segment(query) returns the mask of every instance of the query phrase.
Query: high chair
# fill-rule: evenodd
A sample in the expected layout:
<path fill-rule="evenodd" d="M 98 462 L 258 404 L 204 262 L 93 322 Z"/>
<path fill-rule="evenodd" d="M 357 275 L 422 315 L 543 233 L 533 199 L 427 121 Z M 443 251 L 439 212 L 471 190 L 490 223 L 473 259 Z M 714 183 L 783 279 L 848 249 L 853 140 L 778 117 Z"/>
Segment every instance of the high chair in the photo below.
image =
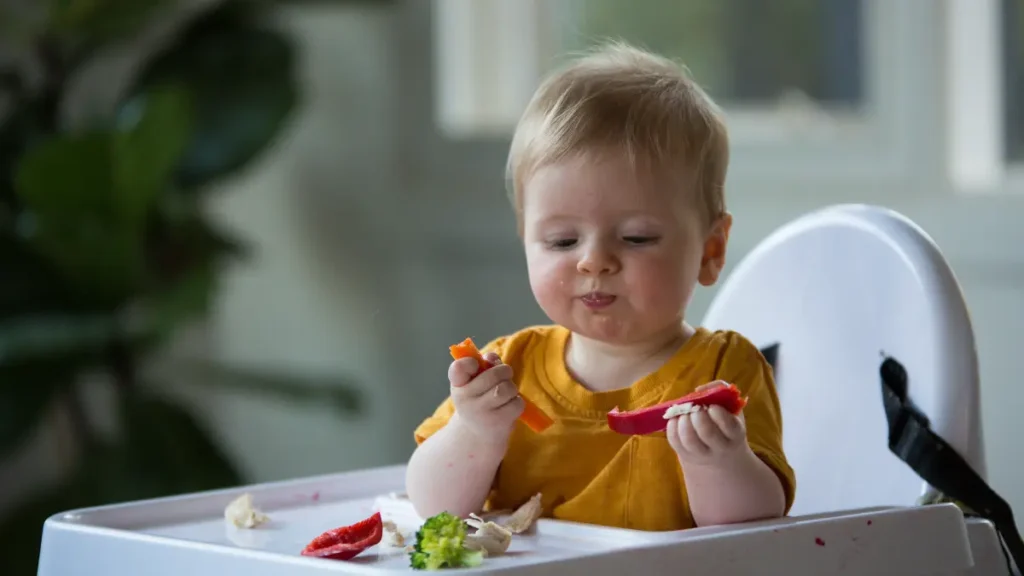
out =
<path fill-rule="evenodd" d="M 928 493 L 929 485 L 888 447 L 889 431 L 879 383 L 879 368 L 884 357 L 895 357 L 910 376 L 909 396 L 930 421 L 931 429 L 957 451 L 982 480 L 987 476 L 980 411 L 978 363 L 970 319 L 959 285 L 934 241 L 912 221 L 891 210 L 867 205 L 839 205 L 809 213 L 781 227 L 750 252 L 727 277 L 704 317 L 704 327 L 736 330 L 755 342 L 774 365 L 776 387 L 783 413 L 785 450 L 797 477 L 797 492 L 791 515 L 796 516 L 878 506 L 912 506 Z"/>

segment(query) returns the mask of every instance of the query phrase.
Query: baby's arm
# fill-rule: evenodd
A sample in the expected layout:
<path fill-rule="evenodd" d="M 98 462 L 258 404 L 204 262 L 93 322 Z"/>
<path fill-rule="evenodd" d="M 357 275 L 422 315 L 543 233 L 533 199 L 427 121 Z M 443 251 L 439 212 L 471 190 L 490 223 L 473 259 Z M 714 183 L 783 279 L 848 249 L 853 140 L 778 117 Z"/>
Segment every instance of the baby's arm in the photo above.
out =
<path fill-rule="evenodd" d="M 505 453 L 507 442 L 494 443 L 481 438 L 463 425 L 457 412 L 446 425 L 417 448 L 410 460 L 407 471 L 407 491 L 418 514 L 425 518 L 444 511 L 463 517 L 472 512 L 479 512 L 488 496 L 499 465 Z"/>
<path fill-rule="evenodd" d="M 736 523 L 780 517 L 786 514 L 793 501 L 795 486 L 795 476 L 785 457 L 783 448 L 781 411 L 774 384 L 772 370 L 755 346 L 738 336 L 724 356 L 717 376 L 724 378 L 707 386 L 714 386 L 727 382 L 736 383 L 748 400 L 740 415 L 734 415 L 718 406 L 669 421 L 669 440 L 679 457 L 691 512 L 697 526 Z"/>
<path fill-rule="evenodd" d="M 498 356 L 492 353 L 484 357 L 494 366 L 477 375 L 478 361 L 470 357 L 457 360 L 448 367 L 454 411 L 446 425 L 424 441 L 411 457 L 407 470 L 407 491 L 418 514 L 426 518 L 445 511 L 461 517 L 480 511 L 490 492 L 498 467 L 505 454 L 514 422 L 523 411 L 524 404 L 512 379 L 513 372 L 510 366 L 503 364 Z"/>
<path fill-rule="evenodd" d="M 694 521 L 697 526 L 728 524 L 780 517 L 785 513 L 785 497 L 782 485 L 776 473 L 748 448 L 731 458 L 712 464 L 686 466 L 684 475 L 686 488 Z"/>

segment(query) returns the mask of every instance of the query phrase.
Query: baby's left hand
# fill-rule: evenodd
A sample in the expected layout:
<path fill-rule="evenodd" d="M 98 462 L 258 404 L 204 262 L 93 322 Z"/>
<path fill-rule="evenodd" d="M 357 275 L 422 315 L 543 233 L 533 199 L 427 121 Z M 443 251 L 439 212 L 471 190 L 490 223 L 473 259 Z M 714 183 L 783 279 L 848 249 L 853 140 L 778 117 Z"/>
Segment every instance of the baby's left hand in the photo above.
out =
<path fill-rule="evenodd" d="M 669 419 L 666 430 L 667 438 L 684 468 L 688 465 L 706 466 L 724 463 L 749 450 L 743 413 L 734 415 L 720 406 L 715 405 L 706 409 Z M 696 390 L 703 390 L 728 384 L 721 381 L 716 381 L 701 386 Z"/>

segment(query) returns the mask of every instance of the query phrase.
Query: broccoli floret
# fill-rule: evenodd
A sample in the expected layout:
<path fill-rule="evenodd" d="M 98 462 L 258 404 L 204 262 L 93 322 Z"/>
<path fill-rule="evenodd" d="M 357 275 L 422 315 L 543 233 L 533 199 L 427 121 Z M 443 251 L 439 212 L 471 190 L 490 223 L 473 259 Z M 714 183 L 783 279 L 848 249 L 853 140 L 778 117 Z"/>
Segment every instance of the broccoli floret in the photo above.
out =
<path fill-rule="evenodd" d="M 414 548 L 410 555 L 410 567 L 419 570 L 438 570 L 445 568 L 473 567 L 479 565 L 483 559 L 482 551 L 467 550 L 464 546 L 466 527 L 461 519 L 447 512 L 443 512 L 427 519 L 416 533 L 416 540 Z"/>

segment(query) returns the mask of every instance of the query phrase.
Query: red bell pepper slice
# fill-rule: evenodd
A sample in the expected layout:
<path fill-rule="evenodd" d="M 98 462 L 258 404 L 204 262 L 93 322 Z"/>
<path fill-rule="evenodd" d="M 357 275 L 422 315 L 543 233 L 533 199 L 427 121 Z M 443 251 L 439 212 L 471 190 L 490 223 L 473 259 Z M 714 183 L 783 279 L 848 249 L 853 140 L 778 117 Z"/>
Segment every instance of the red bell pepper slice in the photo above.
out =
<path fill-rule="evenodd" d="M 726 386 L 719 386 L 691 393 L 683 397 L 656 405 L 627 412 L 620 412 L 617 407 L 607 414 L 607 421 L 610 428 L 617 433 L 629 435 L 642 435 L 665 430 L 668 422 L 663 416 L 670 407 L 686 403 L 707 407 L 713 405 L 720 405 L 733 414 L 738 414 L 746 404 L 746 399 L 740 396 L 740 391 L 733 383 Z"/>
<path fill-rule="evenodd" d="M 378 512 L 370 517 L 354 524 L 329 530 L 312 540 L 302 551 L 301 555 L 336 560 L 349 560 L 369 548 L 381 542 L 383 534 L 383 524 L 381 514 Z"/>
<path fill-rule="evenodd" d="M 553 424 L 553 420 L 530 400 L 521 396 L 524 401 L 524 409 L 519 419 L 533 431 L 539 433 L 544 431 Z M 492 367 L 491 363 L 483 358 L 472 339 L 466 338 L 463 342 L 450 346 L 450 353 L 455 360 L 468 357 L 476 359 L 479 368 L 474 377 Z"/>

